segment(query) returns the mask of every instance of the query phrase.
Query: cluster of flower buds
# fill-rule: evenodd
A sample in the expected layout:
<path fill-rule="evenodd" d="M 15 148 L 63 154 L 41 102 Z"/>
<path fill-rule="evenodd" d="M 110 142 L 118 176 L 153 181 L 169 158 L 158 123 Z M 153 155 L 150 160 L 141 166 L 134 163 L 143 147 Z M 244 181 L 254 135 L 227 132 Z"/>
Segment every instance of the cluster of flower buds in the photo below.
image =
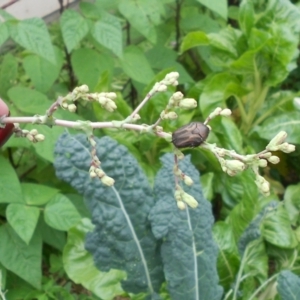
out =
<path fill-rule="evenodd" d="M 279 150 L 286 153 L 290 153 L 294 151 L 295 151 L 295 146 L 286 142 L 284 142 L 287 136 L 287 134 L 285 131 L 281 131 L 272 139 L 268 145 L 267 144 L 266 150 L 271 151 L 277 151 Z"/>
<path fill-rule="evenodd" d="M 227 108 L 223 109 L 219 107 L 217 107 L 211 114 L 210 112 L 209 118 L 208 116 L 207 120 L 210 120 L 218 116 L 223 116 L 227 117 L 231 115 L 232 114 L 231 110 Z"/>
<path fill-rule="evenodd" d="M 14 128 L 15 136 L 18 137 L 25 137 L 31 142 L 35 143 L 40 142 L 45 140 L 45 136 L 43 134 L 39 134 L 37 130 L 36 129 L 28 130 L 23 130 L 20 128 L 18 123 L 14 123 L 15 129 Z"/>
<path fill-rule="evenodd" d="M 198 203 L 194 197 L 187 193 L 178 185 L 177 184 L 174 196 L 177 202 L 177 205 L 179 209 L 183 210 L 186 208 L 186 204 L 190 206 L 192 208 L 196 208 L 198 205 Z"/>
<path fill-rule="evenodd" d="M 179 76 L 179 73 L 177 72 L 172 72 L 168 74 L 167 74 L 164 79 L 159 82 L 156 82 L 155 84 L 149 93 L 151 95 L 157 92 L 164 92 L 167 90 L 167 86 L 169 85 L 176 86 L 178 85 L 178 81 L 177 80 Z"/>
<path fill-rule="evenodd" d="M 264 196 L 269 196 L 270 192 L 270 183 L 262 176 L 258 174 L 256 174 L 255 182 L 258 188 Z"/>
<path fill-rule="evenodd" d="M 191 177 L 190 177 L 184 173 L 179 169 L 177 163 L 174 167 L 173 173 L 174 171 L 175 176 L 179 177 L 187 186 L 189 186 L 193 185 L 193 181 Z"/>
<path fill-rule="evenodd" d="M 220 163 L 223 171 L 227 173 L 228 175 L 233 176 L 234 176 L 245 169 L 246 167 L 245 163 L 239 160 L 234 159 L 232 160 L 228 160 L 221 158 L 219 158 Z"/>
<path fill-rule="evenodd" d="M 91 166 L 89 170 L 89 173 L 91 178 L 95 178 L 98 177 L 104 185 L 109 186 L 113 186 L 115 181 L 114 180 L 114 179 L 106 175 L 106 173 L 99 167 Z"/>
<path fill-rule="evenodd" d="M 72 103 L 78 99 L 82 99 L 89 102 L 94 101 L 98 102 L 105 109 L 110 112 L 114 111 L 117 107 L 115 102 L 114 101 L 117 97 L 116 93 L 112 92 L 92 93 L 88 93 L 89 89 L 87 85 L 83 85 L 79 87 L 77 87 L 70 93 L 67 96 L 62 99 L 61 106 L 63 109 L 67 109 L 71 112 L 75 112 L 76 110 L 76 104 Z M 71 104 L 67 102 L 72 102 Z"/>

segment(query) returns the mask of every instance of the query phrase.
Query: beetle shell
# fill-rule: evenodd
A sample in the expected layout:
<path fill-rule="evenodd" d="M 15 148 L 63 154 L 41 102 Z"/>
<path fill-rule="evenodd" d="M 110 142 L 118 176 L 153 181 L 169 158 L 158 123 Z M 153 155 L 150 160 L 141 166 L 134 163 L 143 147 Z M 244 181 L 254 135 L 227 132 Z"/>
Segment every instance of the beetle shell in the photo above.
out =
<path fill-rule="evenodd" d="M 193 122 L 191 123 L 186 125 L 176 130 L 172 135 L 172 142 L 176 148 L 192 147 L 196 147 L 198 146 L 205 141 L 208 136 L 209 132 L 209 128 L 204 124 L 200 122 Z"/>

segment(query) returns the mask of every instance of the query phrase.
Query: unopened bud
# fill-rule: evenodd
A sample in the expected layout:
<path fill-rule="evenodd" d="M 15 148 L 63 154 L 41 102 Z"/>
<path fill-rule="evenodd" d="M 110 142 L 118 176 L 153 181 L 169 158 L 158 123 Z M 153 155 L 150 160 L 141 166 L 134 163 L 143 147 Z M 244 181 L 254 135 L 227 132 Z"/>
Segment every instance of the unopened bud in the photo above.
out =
<path fill-rule="evenodd" d="M 40 142 L 45 140 L 45 136 L 42 134 L 37 134 L 35 137 L 36 141 Z"/>
<path fill-rule="evenodd" d="M 181 191 L 180 190 L 176 190 L 174 193 L 174 198 L 175 196 L 176 201 L 182 201 Z"/>
<path fill-rule="evenodd" d="M 109 92 L 107 95 L 107 97 L 111 99 L 112 100 L 116 99 L 117 98 L 117 94 L 113 92 Z"/>
<path fill-rule="evenodd" d="M 174 120 L 175 119 L 178 117 L 176 113 L 174 112 L 169 112 L 165 114 L 163 118 L 164 119 Z"/>
<path fill-rule="evenodd" d="M 282 152 L 286 153 L 290 153 L 295 151 L 295 145 L 290 144 L 286 143 L 284 143 L 280 145 L 279 148 Z"/>
<path fill-rule="evenodd" d="M 226 108 L 227 109 L 223 109 L 220 113 L 221 116 L 230 116 L 232 113 L 230 109 Z"/>
<path fill-rule="evenodd" d="M 30 134 L 34 136 L 38 134 L 38 131 L 36 129 L 32 129 L 30 132 Z"/>
<path fill-rule="evenodd" d="M 26 137 L 29 141 L 33 142 L 34 141 L 34 137 L 30 134 L 27 134 Z"/>
<path fill-rule="evenodd" d="M 186 206 L 184 202 L 182 201 L 177 201 L 177 207 L 181 210 L 187 209 L 186 208 Z"/>
<path fill-rule="evenodd" d="M 101 178 L 105 176 L 105 173 L 102 169 L 98 168 L 96 169 L 95 170 L 95 171 L 98 177 Z"/>
<path fill-rule="evenodd" d="M 97 175 L 94 171 L 90 171 L 92 172 L 89 172 L 90 177 L 93 178 L 97 177 Z"/>
<path fill-rule="evenodd" d="M 87 85 L 83 85 L 79 87 L 78 86 L 78 91 L 80 91 L 82 93 L 87 93 L 89 91 L 89 87 Z"/>
<path fill-rule="evenodd" d="M 102 183 L 108 186 L 113 186 L 115 181 L 114 180 L 114 179 L 106 175 L 102 177 L 101 180 Z"/>
<path fill-rule="evenodd" d="M 243 171 L 245 168 L 245 164 L 242 162 L 238 160 L 226 160 L 226 167 L 232 171 L 237 172 Z"/>
<path fill-rule="evenodd" d="M 75 112 L 76 110 L 77 109 L 75 104 L 72 104 L 68 105 L 68 110 L 71 112 Z"/>
<path fill-rule="evenodd" d="M 259 167 L 266 167 L 267 165 L 267 160 L 263 159 L 260 159 L 259 162 Z"/>
<path fill-rule="evenodd" d="M 184 177 L 184 182 L 187 186 L 191 186 L 193 183 L 193 182 L 192 178 L 186 175 Z"/>
<path fill-rule="evenodd" d="M 172 72 L 168 73 L 165 77 L 165 80 L 168 81 L 173 81 L 178 79 L 179 75 L 179 73 L 177 72 Z"/>
<path fill-rule="evenodd" d="M 107 111 L 112 112 L 117 108 L 117 107 L 115 103 L 116 102 L 110 101 L 109 101 L 104 105 L 106 106 L 104 106 Z"/>
<path fill-rule="evenodd" d="M 270 142 L 267 146 L 266 149 L 272 151 L 277 151 L 278 149 L 279 148 L 275 146 L 277 146 L 283 143 L 283 142 L 286 138 L 287 137 L 287 133 L 284 131 L 280 131 Z"/>
<path fill-rule="evenodd" d="M 270 190 L 270 185 L 268 181 L 263 181 L 265 182 L 261 184 L 261 191 L 264 193 L 268 193 Z"/>
<path fill-rule="evenodd" d="M 194 197 L 184 192 L 183 194 L 183 198 L 182 196 L 184 202 L 185 202 L 192 208 L 196 208 L 198 205 L 198 203 Z"/>
<path fill-rule="evenodd" d="M 268 161 L 272 163 L 272 164 L 276 164 L 280 162 L 280 161 L 279 157 L 278 157 L 274 155 L 275 156 L 270 156 L 268 159 Z"/>
<path fill-rule="evenodd" d="M 181 100 L 183 98 L 183 94 L 182 93 L 178 91 L 179 92 L 175 92 L 172 97 L 174 100 Z"/>
<path fill-rule="evenodd" d="M 140 116 L 139 114 L 135 114 L 132 118 L 133 121 L 136 121 L 142 118 Z"/>
<path fill-rule="evenodd" d="M 270 152 L 266 152 L 268 153 L 265 153 L 261 155 L 260 154 L 260 158 L 267 158 L 267 159 L 271 157 L 272 155 L 272 153 Z"/>
<path fill-rule="evenodd" d="M 158 86 L 157 89 L 158 92 L 163 92 L 167 90 L 167 86 L 164 84 L 162 84 Z"/>
<path fill-rule="evenodd" d="M 62 109 L 63 108 L 64 109 L 68 109 L 68 103 L 64 102 L 61 104 Z"/>
<path fill-rule="evenodd" d="M 182 99 L 179 103 L 179 107 L 185 109 L 192 109 L 196 107 L 197 107 L 197 103 L 195 99 L 191 98 L 184 98 L 186 99 Z"/>

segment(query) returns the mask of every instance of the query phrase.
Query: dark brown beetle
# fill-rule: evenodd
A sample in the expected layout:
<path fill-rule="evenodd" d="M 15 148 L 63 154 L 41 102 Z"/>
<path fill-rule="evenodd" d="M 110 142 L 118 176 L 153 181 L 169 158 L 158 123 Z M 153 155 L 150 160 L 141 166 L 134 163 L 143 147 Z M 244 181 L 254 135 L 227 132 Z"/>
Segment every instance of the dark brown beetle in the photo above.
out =
<path fill-rule="evenodd" d="M 209 128 L 204 124 L 200 122 L 192 122 L 192 123 L 185 125 L 173 132 L 172 137 L 172 142 L 176 148 L 192 147 L 196 147 L 200 145 L 201 143 L 205 141 L 208 136 L 209 132 Z"/>

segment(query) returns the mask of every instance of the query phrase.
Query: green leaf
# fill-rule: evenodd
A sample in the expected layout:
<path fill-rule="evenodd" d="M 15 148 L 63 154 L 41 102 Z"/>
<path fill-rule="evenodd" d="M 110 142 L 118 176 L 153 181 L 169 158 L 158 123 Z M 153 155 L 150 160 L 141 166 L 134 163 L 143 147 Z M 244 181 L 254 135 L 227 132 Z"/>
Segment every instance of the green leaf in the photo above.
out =
<path fill-rule="evenodd" d="M 253 3 L 252 1 L 244 0 L 243 0 L 239 8 L 239 24 L 241 29 L 246 36 L 249 36 L 252 28 L 254 26 L 255 20 L 255 15 Z"/>
<path fill-rule="evenodd" d="M 0 26 L 0 45 L 1 47 L 3 43 L 8 39 L 9 35 L 8 31 L 7 26 L 5 23 L 1 23 Z"/>
<path fill-rule="evenodd" d="M 86 35 L 88 32 L 89 28 L 86 20 L 77 12 L 73 10 L 67 9 L 68 10 L 64 10 L 63 14 L 61 15 L 60 22 L 63 39 L 69 53 L 73 50 Z"/>
<path fill-rule="evenodd" d="M 201 179 L 201 184 L 203 193 L 205 198 L 206 199 L 210 201 L 213 199 L 214 192 L 213 188 L 213 184 L 214 174 L 213 172 L 209 172 L 201 176 L 200 181 Z"/>
<path fill-rule="evenodd" d="M 66 243 L 66 233 L 55 229 L 46 224 L 43 218 L 39 219 L 38 227 L 41 231 L 43 242 L 53 247 L 61 252 L 62 252 L 64 247 Z"/>
<path fill-rule="evenodd" d="M 204 45 L 209 45 L 209 39 L 205 32 L 200 31 L 196 31 L 194 32 L 190 32 L 186 35 L 184 37 L 181 45 L 180 50 L 181 53 L 190 49 L 197 46 Z"/>
<path fill-rule="evenodd" d="M 267 215 L 263 222 L 262 227 L 262 236 L 270 243 L 279 247 L 284 248 L 290 249 L 295 248 L 298 244 L 297 238 L 295 233 L 292 229 L 288 214 L 286 210 L 283 205 L 280 205 Z"/>
<path fill-rule="evenodd" d="M 203 115 L 209 115 L 215 108 L 220 106 L 225 108 L 225 100 L 231 96 L 231 95 L 235 95 L 239 96 L 245 92 L 241 91 L 239 87 L 241 84 L 239 80 L 236 76 L 229 74 L 231 73 L 225 72 L 227 73 L 217 73 L 206 79 L 205 85 L 202 93 L 200 97 L 199 104 Z"/>
<path fill-rule="evenodd" d="M 17 59 L 11 54 L 9 53 L 5 55 L 1 64 L 0 75 L 0 83 L 1 81 L 0 90 L 0 95 L 5 99 L 7 99 L 7 91 L 13 86 L 17 76 L 18 70 L 18 63 Z"/>
<path fill-rule="evenodd" d="M 220 278 L 220 282 L 224 287 L 229 288 L 231 283 L 234 281 L 236 275 L 239 268 L 239 254 L 236 245 L 231 226 L 223 222 L 217 222 L 213 228 L 213 235 L 219 249 L 218 261 L 217 262 L 218 273 Z"/>
<path fill-rule="evenodd" d="M 295 227 L 299 218 L 300 208 L 300 196 L 299 198 L 300 192 L 300 184 L 296 184 L 298 185 L 289 185 L 285 191 L 284 196 L 284 206 L 289 216 L 291 222 Z"/>
<path fill-rule="evenodd" d="M 56 60 L 54 51 L 49 34 L 47 27 L 44 22 L 41 18 L 33 18 L 29 19 L 26 19 L 14 24 L 9 27 L 10 31 L 10 35 L 12 39 L 26 49 L 34 53 L 39 55 L 49 61 L 55 64 Z"/>
<path fill-rule="evenodd" d="M 8 205 L 6 212 L 7 219 L 9 223 L 22 240 L 28 245 L 34 233 L 38 220 L 40 212 L 39 208 L 25 205 L 23 204 L 12 203 Z"/>
<path fill-rule="evenodd" d="M 45 222 L 50 226 L 58 230 L 66 231 L 77 224 L 81 218 L 78 212 L 75 207 L 69 199 L 65 196 L 61 194 L 57 194 L 53 199 L 48 202 L 45 208 L 44 213 Z"/>
<path fill-rule="evenodd" d="M 280 272 L 277 282 L 278 282 L 277 288 L 278 292 L 281 297 L 282 300 L 298 300 L 300 297 L 300 280 L 299 276 L 295 275 L 295 274 L 288 270 L 285 270 Z"/>
<path fill-rule="evenodd" d="M 270 140 L 278 134 L 282 130 L 287 132 L 288 136 L 287 141 L 291 143 L 300 144 L 300 112 L 295 111 L 293 112 L 286 112 L 282 114 L 272 116 L 267 119 L 263 122 L 261 126 L 256 130 L 260 137 L 265 139 Z"/>
<path fill-rule="evenodd" d="M 9 97 L 19 110 L 25 113 L 31 114 L 33 115 L 37 114 L 44 115 L 46 111 L 51 105 L 52 104 L 45 95 L 37 91 L 25 87 L 15 86 L 17 87 L 12 87 L 8 92 Z"/>
<path fill-rule="evenodd" d="M 1 168 L 0 177 L 0 203 L 24 203 L 21 187 L 18 177 L 15 171 L 8 161 L 2 156 L 0 156 L 0 164 Z"/>
<path fill-rule="evenodd" d="M 132 45 L 132 46 L 127 47 L 124 52 L 123 58 L 120 62 L 123 69 L 126 74 L 132 79 L 138 82 L 142 83 L 147 84 L 151 81 L 154 76 L 154 73 L 151 68 L 148 61 L 147 60 L 144 53 L 141 49 L 136 46 Z"/>
<path fill-rule="evenodd" d="M 226 0 L 196 0 L 200 3 L 219 15 L 224 19 L 227 20 L 228 14 L 228 8 L 227 10 L 228 5 Z"/>
<path fill-rule="evenodd" d="M 132 26 L 134 28 L 143 35 L 150 41 L 155 44 L 156 40 L 156 35 L 155 26 L 161 23 L 161 16 L 164 12 L 163 4 L 158 0 L 121 0 L 119 6 L 119 10 L 121 14 L 125 16 L 125 17 L 129 22 Z"/>
<path fill-rule="evenodd" d="M 94 25 L 91 31 L 92 35 L 95 39 L 100 44 L 112 51 L 116 55 L 120 58 L 122 57 L 122 29 L 121 24 L 118 18 L 112 15 L 107 13 L 103 13 L 100 19 Z"/>
<path fill-rule="evenodd" d="M 191 177 L 195 183 L 190 187 L 185 188 L 185 191 L 194 197 L 199 204 L 197 208 L 187 208 L 184 210 L 179 210 L 174 197 L 174 182 L 170 176 L 173 172 L 174 164 L 174 156 L 171 154 L 166 154 L 161 158 L 162 166 L 155 179 L 154 190 L 157 200 L 155 205 L 152 209 L 149 217 L 151 221 L 152 231 L 157 239 L 162 239 L 161 254 L 164 265 L 164 271 L 168 285 L 167 287 L 172 299 L 188 299 L 217 300 L 222 298 L 222 287 L 218 285 L 218 276 L 216 268 L 217 258 L 217 247 L 211 233 L 213 221 L 210 203 L 204 199 L 199 180 L 199 174 L 190 161 L 190 155 L 179 163 L 180 170 Z"/>
<path fill-rule="evenodd" d="M 102 184 L 100 180 L 91 180 L 89 173 L 90 158 L 89 145 L 85 135 L 80 134 L 74 136 L 64 133 L 57 143 L 55 151 L 55 166 L 57 176 L 71 184 L 79 193 L 83 194 L 88 207 L 92 214 L 92 221 L 95 226 L 94 232 L 87 234 L 86 249 L 93 254 L 95 264 L 98 269 L 104 272 L 114 269 L 127 271 L 127 280 L 122 282 L 122 288 L 131 293 L 147 292 L 154 296 L 159 289 L 163 280 L 161 261 L 157 242 L 151 232 L 150 225 L 148 218 L 149 212 L 154 203 L 152 192 L 146 177 L 143 173 L 136 160 L 129 154 L 128 150 L 107 136 L 100 139 L 96 138 L 97 157 L 101 157 L 101 166 L 106 173 L 115 179 L 114 187 L 108 187 Z"/>
<path fill-rule="evenodd" d="M 114 62 L 112 58 L 104 54 L 100 54 L 94 50 L 86 48 L 83 48 L 73 51 L 71 59 L 72 66 L 80 84 L 87 84 L 92 92 L 93 91 L 102 75 L 105 71 L 112 72 L 114 66 Z"/>
<path fill-rule="evenodd" d="M 43 205 L 49 202 L 51 198 L 53 198 L 59 191 L 58 189 L 46 186 L 46 185 L 31 183 L 22 183 L 21 185 L 25 202 L 28 205 L 34 205 L 38 206 Z"/>
<path fill-rule="evenodd" d="M 3 266 L 7 269 L 16 274 L 37 289 L 41 289 L 41 284 L 42 274 L 41 270 L 42 252 L 42 241 L 39 233 L 35 232 L 28 246 L 14 231 L 9 224 L 5 224 L 0 227 L 0 238 L 1 242 L 0 253 L 0 261 Z"/>
<path fill-rule="evenodd" d="M 126 278 L 126 273 L 115 270 L 111 270 L 108 272 L 101 272 L 95 267 L 92 255 L 84 249 L 84 244 L 85 238 L 87 233 L 92 231 L 94 227 L 91 223 L 89 219 L 82 219 L 80 223 L 76 227 L 72 228 L 68 231 L 68 239 L 63 252 L 63 260 L 64 268 L 67 274 L 76 284 L 80 284 L 97 296 L 104 300 L 109 300 L 114 298 L 114 297 L 123 293 L 120 282 Z"/>
<path fill-rule="evenodd" d="M 54 48 L 56 57 L 56 65 L 50 62 L 44 58 L 36 55 L 30 55 L 25 57 L 23 61 L 23 65 L 26 72 L 32 81 L 35 88 L 42 93 L 46 93 L 51 87 L 55 81 L 58 77 L 63 63 L 63 56 L 61 50 Z"/>

